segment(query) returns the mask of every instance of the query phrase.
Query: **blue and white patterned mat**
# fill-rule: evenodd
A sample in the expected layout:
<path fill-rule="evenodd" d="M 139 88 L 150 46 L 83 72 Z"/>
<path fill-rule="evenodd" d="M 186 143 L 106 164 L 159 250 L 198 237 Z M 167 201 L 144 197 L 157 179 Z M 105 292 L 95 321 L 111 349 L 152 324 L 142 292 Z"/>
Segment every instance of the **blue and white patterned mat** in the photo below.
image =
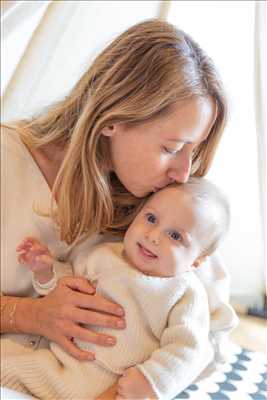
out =
<path fill-rule="evenodd" d="M 221 366 L 220 370 L 213 373 L 208 377 L 190 386 L 184 391 L 174 398 L 177 399 L 204 400 L 267 400 L 267 356 L 261 353 L 247 350 L 235 345 L 234 348 L 234 352 L 228 363 Z"/>

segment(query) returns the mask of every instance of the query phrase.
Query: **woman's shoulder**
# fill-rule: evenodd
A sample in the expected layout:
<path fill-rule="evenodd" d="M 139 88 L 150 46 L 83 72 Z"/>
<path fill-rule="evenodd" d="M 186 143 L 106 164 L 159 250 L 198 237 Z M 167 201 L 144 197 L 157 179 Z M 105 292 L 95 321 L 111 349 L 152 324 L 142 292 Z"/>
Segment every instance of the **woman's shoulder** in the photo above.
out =
<path fill-rule="evenodd" d="M 3 157 L 14 157 L 18 158 L 27 159 L 27 150 L 25 146 L 22 142 L 20 136 L 19 131 L 15 125 L 1 125 L 1 152 Z"/>
<path fill-rule="evenodd" d="M 19 129 L 15 126 L 9 126 L 1 125 L 1 177 L 8 177 L 12 176 L 12 180 L 16 179 L 16 176 L 21 182 L 25 177 L 25 179 L 31 177 L 35 179 L 39 177 L 39 171 L 34 160 L 25 144 L 23 142 L 20 136 Z"/>

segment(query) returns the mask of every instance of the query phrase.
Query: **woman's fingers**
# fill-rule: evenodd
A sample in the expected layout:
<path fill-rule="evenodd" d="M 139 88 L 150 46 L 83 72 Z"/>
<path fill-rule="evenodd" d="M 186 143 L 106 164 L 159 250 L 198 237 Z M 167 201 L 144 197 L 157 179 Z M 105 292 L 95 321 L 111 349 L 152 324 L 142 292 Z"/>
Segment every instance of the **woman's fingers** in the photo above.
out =
<path fill-rule="evenodd" d="M 81 327 L 81 326 L 76 325 L 71 328 L 71 335 L 76 339 L 89 343 L 93 343 L 97 345 L 104 346 L 112 346 L 116 344 L 116 339 L 115 337 L 104 334 L 97 332 L 92 331 L 86 327 L 86 328 Z"/>
<path fill-rule="evenodd" d="M 104 312 L 104 313 L 111 314 L 119 316 L 124 316 L 124 312 L 123 308 L 119 305 L 112 302 L 106 299 L 102 296 L 96 293 L 92 296 L 89 297 L 83 293 L 75 293 L 75 305 L 81 308 L 87 309 Z M 86 286 L 85 282 L 83 282 L 83 285 Z M 88 282 L 87 280 L 87 284 L 89 284 Z M 80 287 L 81 288 L 82 284 Z"/>
<path fill-rule="evenodd" d="M 74 277 L 66 276 L 68 277 L 64 277 L 59 280 L 59 285 L 63 285 L 66 286 L 71 289 L 77 291 L 87 294 L 91 294 L 91 295 L 95 293 L 95 289 L 93 285 L 91 285 L 89 281 L 84 277 Z"/>
<path fill-rule="evenodd" d="M 94 310 L 116 315 L 121 317 L 125 314 L 123 309 L 122 308 L 122 307 L 117 304 L 113 303 L 102 296 L 96 293 L 90 300 L 90 306 L 89 308 Z M 80 302 L 77 305 L 82 308 L 87 308 L 88 299 L 83 296 L 80 297 L 76 299 Z"/>
<path fill-rule="evenodd" d="M 36 324 L 35 331 L 39 334 L 48 338 L 58 344 L 74 357 L 80 360 L 88 360 L 88 352 L 80 349 L 69 338 L 74 337 L 82 341 L 96 344 L 102 346 L 111 346 L 116 343 L 116 339 L 104 333 L 90 330 L 90 326 L 100 326 L 118 329 L 122 329 L 126 322 L 117 317 L 122 315 L 118 310 L 119 306 L 105 299 L 101 295 L 95 294 L 95 288 L 83 277 L 65 277 L 60 279 L 58 285 L 46 296 L 38 300 L 36 314 Z M 120 321 L 123 326 L 118 326 Z M 86 327 L 80 326 L 85 323 Z"/>
<path fill-rule="evenodd" d="M 123 329 L 127 326 L 125 320 L 111 315 L 109 314 L 104 314 L 96 312 L 89 310 L 84 310 L 76 308 L 71 313 L 70 318 L 74 321 L 72 322 L 77 322 L 85 324 L 88 324 L 96 326 L 112 328 L 117 329 Z"/>
<path fill-rule="evenodd" d="M 65 277 L 60 280 L 60 284 L 62 284 L 68 287 L 73 290 L 79 291 L 72 294 L 73 298 L 73 304 L 81 308 L 87 309 L 104 312 L 104 313 L 116 315 L 120 317 L 124 315 L 124 311 L 120 305 L 111 302 L 95 292 L 95 288 L 91 285 L 86 278 L 82 277 Z M 95 294 L 93 296 L 89 296 L 83 293 Z M 91 322 L 85 321 L 85 323 L 93 323 Z M 105 316 L 103 314 L 103 322 Z M 102 316 L 102 313 L 97 315 Z"/>
<path fill-rule="evenodd" d="M 93 361 L 95 358 L 95 354 L 92 352 L 85 351 L 80 349 L 74 344 L 72 340 L 65 337 L 64 337 L 59 344 L 60 344 L 63 349 L 68 353 L 78 360 L 81 361 Z"/>

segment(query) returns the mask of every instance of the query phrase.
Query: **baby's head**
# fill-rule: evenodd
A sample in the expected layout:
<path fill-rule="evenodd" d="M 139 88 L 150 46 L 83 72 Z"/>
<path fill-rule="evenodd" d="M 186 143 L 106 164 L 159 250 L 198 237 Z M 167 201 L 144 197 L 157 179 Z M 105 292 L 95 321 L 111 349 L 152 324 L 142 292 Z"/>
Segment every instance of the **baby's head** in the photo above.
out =
<path fill-rule="evenodd" d="M 147 275 L 170 277 L 187 271 L 193 267 L 197 268 L 218 246 L 228 229 L 230 218 L 229 206 L 225 197 L 215 185 L 203 178 L 190 178 L 186 184 L 173 184 L 152 195 L 129 227 L 124 238 L 124 244 L 125 254 L 130 263 Z"/>

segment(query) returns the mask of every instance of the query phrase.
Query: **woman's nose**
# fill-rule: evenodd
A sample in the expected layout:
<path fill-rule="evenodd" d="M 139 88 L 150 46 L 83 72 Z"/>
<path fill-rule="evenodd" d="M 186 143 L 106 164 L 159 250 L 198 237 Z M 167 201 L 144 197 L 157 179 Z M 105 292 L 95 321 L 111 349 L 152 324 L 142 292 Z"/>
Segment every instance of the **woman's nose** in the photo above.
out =
<path fill-rule="evenodd" d="M 182 151 L 172 163 L 167 172 L 168 178 L 178 183 L 185 183 L 189 179 L 191 168 L 191 161 L 192 159 L 191 152 L 187 151 L 186 153 L 185 150 L 182 154 Z"/>

